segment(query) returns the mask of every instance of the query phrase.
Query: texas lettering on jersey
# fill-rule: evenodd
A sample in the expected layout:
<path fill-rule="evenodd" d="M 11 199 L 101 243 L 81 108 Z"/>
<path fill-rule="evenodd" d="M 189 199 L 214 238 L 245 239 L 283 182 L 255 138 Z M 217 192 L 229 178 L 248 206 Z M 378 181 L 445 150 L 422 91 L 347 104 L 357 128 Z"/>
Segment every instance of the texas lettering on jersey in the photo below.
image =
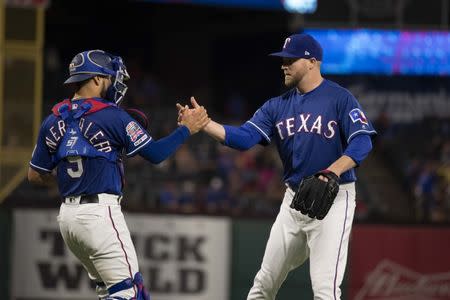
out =
<path fill-rule="evenodd" d="M 245 126 L 249 129 L 260 134 L 264 145 L 274 141 L 278 149 L 281 159 L 284 163 L 284 169 L 283 180 L 292 186 L 297 185 L 301 179 L 327 167 L 342 156 L 348 145 L 355 136 L 362 134 L 375 135 L 375 131 L 362 110 L 357 100 L 350 92 L 333 82 L 325 79 L 318 87 L 307 93 L 301 93 L 294 88 L 279 96 L 268 100 L 259 108 Z M 355 171 L 351 169 L 341 175 L 341 182 L 352 182 L 356 180 Z"/>
<path fill-rule="evenodd" d="M 110 143 L 110 141 L 106 139 L 106 136 L 102 130 L 91 121 L 86 121 L 85 118 L 80 118 L 79 125 L 80 131 L 83 135 L 89 142 L 93 146 L 99 151 L 104 152 L 111 152 L 112 150 Z M 45 137 L 45 141 L 48 148 L 51 153 L 56 152 L 58 146 L 61 139 L 64 135 L 66 131 L 66 123 L 62 120 L 58 120 L 54 125 L 50 127 Z M 66 145 L 70 147 L 74 145 L 77 142 L 73 140 L 69 140 L 68 143 L 72 143 L 72 145 Z"/>
<path fill-rule="evenodd" d="M 338 123 L 334 120 L 327 121 L 322 115 L 315 116 L 310 113 L 303 113 L 298 116 L 291 117 L 277 122 L 275 125 L 277 129 L 280 139 L 283 140 L 297 133 L 310 133 L 320 135 L 325 137 L 329 139 L 333 138 L 335 135 Z"/>

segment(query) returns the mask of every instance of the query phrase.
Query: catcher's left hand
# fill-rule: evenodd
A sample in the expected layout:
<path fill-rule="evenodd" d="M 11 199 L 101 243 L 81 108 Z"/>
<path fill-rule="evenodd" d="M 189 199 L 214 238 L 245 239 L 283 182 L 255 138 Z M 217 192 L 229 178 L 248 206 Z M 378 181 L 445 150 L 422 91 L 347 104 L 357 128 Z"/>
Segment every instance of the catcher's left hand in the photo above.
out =
<path fill-rule="evenodd" d="M 315 218 L 321 220 L 325 217 L 330 209 L 339 190 L 339 177 L 331 171 L 327 170 L 323 170 L 311 176 L 306 177 L 301 182 L 299 187 L 292 200 L 290 207 L 312 218 Z M 318 177 L 322 176 L 328 179 L 328 181 L 324 181 Z"/>

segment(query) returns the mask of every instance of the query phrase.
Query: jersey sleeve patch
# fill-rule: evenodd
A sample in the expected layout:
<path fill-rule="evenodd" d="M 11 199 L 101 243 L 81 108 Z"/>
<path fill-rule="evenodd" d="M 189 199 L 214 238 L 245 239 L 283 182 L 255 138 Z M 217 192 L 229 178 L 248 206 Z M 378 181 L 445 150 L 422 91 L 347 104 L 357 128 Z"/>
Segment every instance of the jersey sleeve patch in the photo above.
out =
<path fill-rule="evenodd" d="M 359 122 L 366 125 L 368 124 L 368 121 L 364 114 L 359 108 L 354 108 L 356 109 L 352 109 L 349 113 L 349 115 L 353 123 Z"/>
<path fill-rule="evenodd" d="M 148 136 L 145 132 L 135 121 L 130 121 L 126 126 L 126 131 L 127 135 L 134 146 L 138 146 L 148 138 Z"/>

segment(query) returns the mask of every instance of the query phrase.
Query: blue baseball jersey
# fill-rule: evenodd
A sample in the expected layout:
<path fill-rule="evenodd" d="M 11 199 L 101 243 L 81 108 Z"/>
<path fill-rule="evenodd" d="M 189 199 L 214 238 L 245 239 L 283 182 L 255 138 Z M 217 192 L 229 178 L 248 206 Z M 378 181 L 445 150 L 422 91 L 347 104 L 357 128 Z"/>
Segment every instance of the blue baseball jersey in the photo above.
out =
<path fill-rule="evenodd" d="M 33 169 L 39 172 L 50 172 L 57 167 L 57 182 L 62 197 L 103 193 L 122 195 L 122 186 L 123 168 L 120 161 L 111 161 L 103 157 L 71 157 L 57 161 L 56 156 L 57 150 L 66 130 L 67 125 L 59 115 L 51 114 L 42 122 L 37 142 L 30 164 Z M 79 129 L 84 138 L 98 151 L 106 153 L 116 152 L 118 158 L 123 153 L 129 156 L 135 155 L 138 151 L 152 140 L 150 134 L 136 121 L 123 110 L 115 105 L 105 106 L 111 103 L 99 98 L 95 98 L 96 103 L 104 107 L 92 113 L 84 115 L 79 119 Z M 72 108 L 79 106 L 85 99 L 71 101 Z"/>
<path fill-rule="evenodd" d="M 350 92 L 336 83 L 325 79 L 318 87 L 308 93 L 302 94 L 295 88 L 278 97 L 270 99 L 257 110 L 251 119 L 246 122 L 244 126 L 253 130 L 257 130 L 262 137 L 262 145 L 275 141 L 284 167 L 284 181 L 292 187 L 296 187 L 302 179 L 328 167 L 342 156 L 351 139 L 360 134 L 374 135 L 376 132 L 362 110 L 360 104 Z M 341 183 L 352 182 L 356 180 L 354 168 L 340 175 Z"/>

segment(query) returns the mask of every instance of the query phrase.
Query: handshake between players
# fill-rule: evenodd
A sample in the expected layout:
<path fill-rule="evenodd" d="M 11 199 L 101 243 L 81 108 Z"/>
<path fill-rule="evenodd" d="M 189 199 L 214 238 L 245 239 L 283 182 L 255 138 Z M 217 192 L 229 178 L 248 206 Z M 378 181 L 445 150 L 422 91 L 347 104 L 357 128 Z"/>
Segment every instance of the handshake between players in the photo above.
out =
<path fill-rule="evenodd" d="M 193 107 L 191 110 L 187 105 L 183 107 L 181 104 L 177 103 L 176 105 L 179 111 L 178 118 L 178 126 L 186 126 L 189 130 L 191 135 L 192 135 L 203 129 L 211 120 L 207 114 L 206 109 L 202 106 L 198 105 L 194 98 L 192 96 L 191 100 Z"/>

